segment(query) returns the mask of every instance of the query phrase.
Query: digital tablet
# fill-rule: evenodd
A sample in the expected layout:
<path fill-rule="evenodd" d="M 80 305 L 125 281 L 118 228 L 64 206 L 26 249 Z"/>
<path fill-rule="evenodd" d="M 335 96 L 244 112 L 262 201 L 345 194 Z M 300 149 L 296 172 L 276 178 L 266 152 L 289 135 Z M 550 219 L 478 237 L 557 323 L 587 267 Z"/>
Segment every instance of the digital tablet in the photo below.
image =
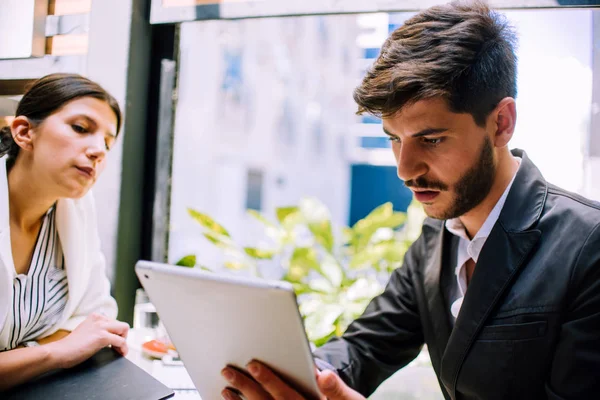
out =
<path fill-rule="evenodd" d="M 228 365 L 244 368 L 252 360 L 259 360 L 274 369 L 276 373 L 309 399 L 319 399 L 312 355 L 291 283 L 221 275 L 196 269 L 138 260 L 135 268 L 137 276 L 147 293 L 165 327 L 202 399 L 209 400 L 222 398 L 221 391 L 229 385 L 221 375 L 221 370 Z"/>

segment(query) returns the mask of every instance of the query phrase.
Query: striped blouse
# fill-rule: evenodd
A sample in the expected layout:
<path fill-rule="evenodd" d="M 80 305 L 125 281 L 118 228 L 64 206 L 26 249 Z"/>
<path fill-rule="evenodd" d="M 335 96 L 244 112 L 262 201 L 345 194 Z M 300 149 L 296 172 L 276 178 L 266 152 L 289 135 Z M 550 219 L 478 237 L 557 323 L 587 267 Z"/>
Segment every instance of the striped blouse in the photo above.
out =
<path fill-rule="evenodd" d="M 55 223 L 55 207 L 53 206 L 46 214 L 39 232 L 29 270 L 27 274 L 17 274 L 14 270 L 12 312 L 8 314 L 4 329 L 8 329 L 9 346 L 6 350 L 10 350 L 27 341 L 38 339 L 40 334 L 49 328 L 59 320 L 67 302 L 68 296 L 68 285 L 66 273 L 64 266 L 64 259 Z"/>

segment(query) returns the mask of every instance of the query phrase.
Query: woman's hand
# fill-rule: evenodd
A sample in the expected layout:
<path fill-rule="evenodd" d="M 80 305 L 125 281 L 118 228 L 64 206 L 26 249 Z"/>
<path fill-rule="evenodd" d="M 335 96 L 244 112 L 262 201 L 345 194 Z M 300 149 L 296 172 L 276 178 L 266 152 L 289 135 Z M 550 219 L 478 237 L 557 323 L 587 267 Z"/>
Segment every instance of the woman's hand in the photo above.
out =
<path fill-rule="evenodd" d="M 126 355 L 128 350 L 126 339 L 129 329 L 129 324 L 111 319 L 100 314 L 90 314 L 78 327 L 65 337 L 59 340 L 46 345 L 57 362 L 60 368 L 70 368 L 86 360 L 103 348 L 110 345 L 121 355 Z"/>

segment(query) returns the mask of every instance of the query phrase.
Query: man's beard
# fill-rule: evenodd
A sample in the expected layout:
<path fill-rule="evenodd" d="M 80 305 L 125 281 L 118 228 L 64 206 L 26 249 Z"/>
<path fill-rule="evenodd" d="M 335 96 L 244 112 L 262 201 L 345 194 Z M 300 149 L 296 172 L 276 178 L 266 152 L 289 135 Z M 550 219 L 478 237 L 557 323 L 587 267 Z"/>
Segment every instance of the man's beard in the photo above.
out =
<path fill-rule="evenodd" d="M 486 198 L 490 191 L 494 181 L 496 171 L 493 154 L 493 146 L 489 137 L 485 136 L 484 140 L 478 161 L 465 173 L 453 187 L 455 196 L 454 200 L 447 208 L 436 213 L 425 211 L 429 217 L 442 220 L 456 218 L 465 214 L 477 206 Z M 448 185 L 440 181 L 429 181 L 424 178 L 420 177 L 419 178 L 405 182 L 406 187 L 410 187 L 444 191 L 448 191 Z"/>

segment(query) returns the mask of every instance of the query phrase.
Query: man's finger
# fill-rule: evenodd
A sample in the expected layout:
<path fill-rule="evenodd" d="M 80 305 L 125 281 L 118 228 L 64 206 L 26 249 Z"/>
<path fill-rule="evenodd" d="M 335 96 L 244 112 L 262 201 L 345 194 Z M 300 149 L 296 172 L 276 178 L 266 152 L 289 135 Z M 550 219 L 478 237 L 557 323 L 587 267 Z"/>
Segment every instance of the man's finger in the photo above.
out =
<path fill-rule="evenodd" d="M 228 388 L 225 388 L 221 393 L 223 399 L 228 400 L 242 400 L 242 398 L 236 393 L 232 390 Z"/>
<path fill-rule="evenodd" d="M 264 389 L 276 400 L 302 400 L 302 397 L 298 393 L 285 383 L 269 368 L 259 362 L 253 361 L 248 364 L 247 368 L 249 372 L 256 381 L 261 384 Z"/>
<path fill-rule="evenodd" d="M 256 381 L 234 368 L 227 367 L 222 370 L 222 375 L 232 387 L 240 391 L 244 398 L 248 400 L 267 400 L 272 398 Z"/>
<path fill-rule="evenodd" d="M 366 398 L 361 395 L 347 386 L 341 379 L 341 378 L 332 371 L 326 370 L 319 374 L 317 381 L 320 391 L 326 396 L 328 400 L 363 400 Z"/>

